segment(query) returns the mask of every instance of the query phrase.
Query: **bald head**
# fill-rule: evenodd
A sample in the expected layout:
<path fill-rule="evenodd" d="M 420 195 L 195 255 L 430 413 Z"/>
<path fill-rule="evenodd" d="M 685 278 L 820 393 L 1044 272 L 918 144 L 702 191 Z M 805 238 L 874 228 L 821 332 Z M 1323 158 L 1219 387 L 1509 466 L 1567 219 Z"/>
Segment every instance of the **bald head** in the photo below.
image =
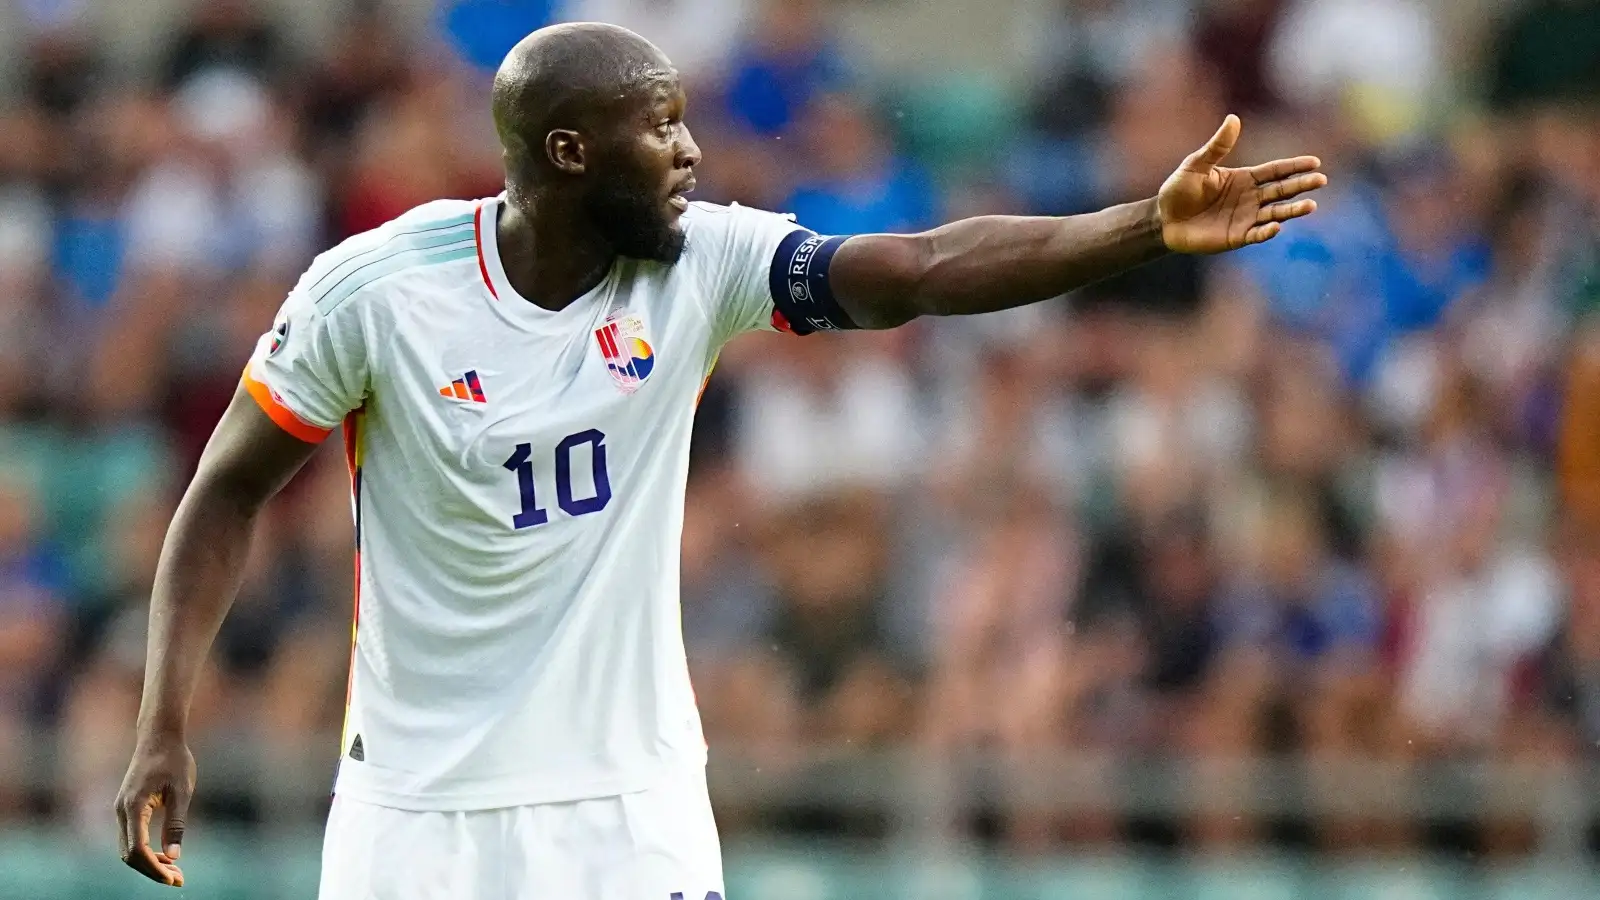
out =
<path fill-rule="evenodd" d="M 525 153 L 535 158 L 544 154 L 546 139 L 553 130 L 567 130 L 594 135 L 623 115 L 627 105 L 660 84 L 676 78 L 676 71 L 663 53 L 645 38 L 620 26 L 596 23 L 566 23 L 547 27 L 529 34 L 512 49 L 497 72 L 493 86 L 492 111 L 501 143 L 513 158 Z"/>
<path fill-rule="evenodd" d="M 684 121 L 686 99 L 675 68 L 659 49 L 635 33 L 614 25 L 580 23 L 551 26 L 528 35 L 509 53 L 495 77 L 492 112 L 504 150 L 509 205 L 528 215 L 589 225 L 589 231 L 620 255 L 670 262 L 681 252 L 685 238 L 676 218 L 689 207 L 683 195 L 693 187 L 693 169 L 701 157 Z"/>

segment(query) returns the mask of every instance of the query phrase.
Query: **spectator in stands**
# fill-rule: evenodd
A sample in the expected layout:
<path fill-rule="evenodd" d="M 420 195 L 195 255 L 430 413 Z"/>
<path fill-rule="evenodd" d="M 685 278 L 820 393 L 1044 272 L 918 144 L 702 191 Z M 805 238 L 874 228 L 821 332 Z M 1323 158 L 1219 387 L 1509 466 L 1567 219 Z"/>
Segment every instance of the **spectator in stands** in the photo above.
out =
<path fill-rule="evenodd" d="M 311 71 L 290 90 L 304 116 L 309 160 L 327 181 L 337 185 L 343 179 L 352 138 L 371 112 L 387 98 L 401 91 L 410 76 L 416 53 L 381 0 L 355 0 L 349 4 L 325 53 L 312 63 Z"/>
<path fill-rule="evenodd" d="M 649 37 L 672 61 L 690 87 L 691 97 L 701 87 L 710 87 L 720 79 L 737 43 L 749 26 L 754 3 L 750 0 L 562 0 L 562 17 L 573 21 L 599 21 L 623 26 Z"/>
<path fill-rule="evenodd" d="M 1091 654 L 1072 641 L 1068 613 L 1082 571 L 1081 537 L 1045 488 L 1030 483 L 1024 475 L 996 473 L 978 485 L 961 518 L 960 537 L 950 552 L 936 564 L 927 614 L 930 618 L 930 668 L 921 705 L 927 746 L 956 760 L 980 747 L 1024 763 L 1065 742 L 1094 747 L 1096 736 L 1085 733 L 1082 709 L 1093 702 L 1091 695 L 1105 676 L 1084 661 Z M 1001 797 L 1004 835 L 1011 847 L 1049 846 L 1060 818 L 1041 811 L 1024 796 Z"/>
<path fill-rule="evenodd" d="M 363 124 L 355 136 L 345 180 L 334 202 L 338 237 L 344 237 L 376 227 L 425 202 L 447 197 L 472 198 L 497 194 L 502 188 L 498 157 L 458 138 L 461 133 L 477 133 L 461 121 L 466 105 L 460 102 L 460 93 L 466 86 L 443 72 L 410 80 L 403 91 L 386 99 Z"/>
<path fill-rule="evenodd" d="M 937 372 L 950 383 L 941 384 L 929 478 L 931 490 L 953 531 L 962 531 L 965 518 L 993 503 L 989 495 L 1008 495 L 1024 484 L 1063 509 L 1086 499 L 1096 450 L 1087 445 L 1078 410 L 1060 388 L 1069 365 L 1061 345 L 1062 331 L 1045 316 L 1016 316 L 1014 328 L 991 324 L 995 331 L 971 335 L 931 335 L 930 344 L 942 338 L 950 349 L 939 354 L 954 372 Z M 963 339 L 976 345 L 972 366 L 960 366 L 957 341 Z"/>
<path fill-rule="evenodd" d="M 165 90 L 175 90 L 190 78 L 210 71 L 226 69 L 264 81 L 270 81 L 283 72 L 287 61 L 287 49 L 278 26 L 266 18 L 262 5 L 245 0 L 196 0 L 191 17 L 174 35 L 161 66 L 160 86 Z"/>
<path fill-rule="evenodd" d="M 1045 76 L 1040 81 L 1058 88 L 1073 83 L 1111 90 L 1164 57 L 1165 49 L 1187 38 L 1195 2 L 1187 0 L 1060 0 L 1041 6 L 1037 19 L 1027 22 L 1032 58 L 1029 65 Z M 1080 100 L 1057 93 L 1056 100 L 1070 106 Z"/>
<path fill-rule="evenodd" d="M 1600 66 L 1592 49 L 1600 39 L 1600 7 L 1591 2 L 1566 2 L 1562 0 L 1538 0 L 1516 6 L 1502 22 L 1490 42 L 1493 55 L 1488 68 L 1490 100 L 1500 109 L 1519 110 L 1535 104 L 1591 100 L 1600 93 Z"/>
<path fill-rule="evenodd" d="M 1267 77 L 1267 56 L 1271 40 L 1279 27 L 1288 0 L 1212 0 L 1202 4 L 1195 27 L 1195 46 L 1198 53 L 1216 67 L 1229 108 L 1252 120 L 1280 111 L 1284 101 Z"/>
<path fill-rule="evenodd" d="M 1095 551 L 1082 594 L 1072 613 L 1080 642 L 1094 643 L 1100 636 L 1132 635 L 1138 664 L 1125 675 L 1120 690 L 1145 692 L 1138 702 L 1148 704 L 1121 724 L 1122 733 L 1110 732 L 1114 744 L 1156 752 L 1181 740 L 1184 711 L 1207 678 L 1216 652 L 1219 578 L 1217 548 L 1203 508 L 1190 506 L 1168 512 L 1129 531 L 1110 534 Z M 1101 729 L 1116 727 L 1116 722 L 1102 722 Z"/>
<path fill-rule="evenodd" d="M 1493 238 L 1489 276 L 1484 284 L 1461 299 L 1449 315 L 1450 325 L 1458 330 L 1463 365 L 1484 386 L 1489 407 L 1497 413 L 1496 431 L 1517 444 L 1546 456 L 1554 446 L 1554 400 L 1563 340 L 1571 324 L 1571 314 L 1563 298 L 1563 249 L 1571 243 L 1567 235 L 1583 232 L 1571 207 L 1540 181 L 1526 175 L 1515 176 L 1494 209 L 1486 229 Z"/>
<path fill-rule="evenodd" d="M 919 460 L 927 437 L 925 420 L 918 414 L 916 389 L 903 365 L 890 351 L 895 339 L 877 334 L 858 334 L 825 341 L 766 338 L 764 357 L 745 361 L 736 402 L 734 455 L 748 495 L 757 502 L 778 502 L 853 486 L 883 491 L 912 485 L 920 472 Z M 782 405 L 771 402 L 776 395 L 785 397 Z"/>
<path fill-rule="evenodd" d="M 1513 704 L 1523 675 L 1560 620 L 1563 590 L 1558 574 L 1544 552 L 1542 527 L 1519 531 L 1510 506 L 1519 496 L 1517 473 L 1490 433 L 1491 413 L 1471 377 L 1448 356 L 1418 447 L 1386 461 L 1378 471 L 1379 527 L 1391 559 L 1407 570 L 1395 583 L 1396 718 L 1390 728 L 1393 758 L 1417 766 L 1449 761 L 1477 761 L 1517 749 L 1506 729 L 1520 724 Z M 1514 824 L 1492 817 L 1457 835 L 1496 848 L 1515 838 Z"/>
<path fill-rule="evenodd" d="M 1269 244 L 1243 250 L 1229 265 L 1238 265 L 1243 276 L 1239 286 L 1251 304 L 1261 307 L 1275 332 L 1313 341 L 1336 361 L 1345 386 L 1359 389 L 1368 383 L 1387 342 L 1386 310 L 1374 261 L 1386 253 L 1386 236 L 1374 186 L 1359 174 L 1347 172 L 1335 189 L 1336 194 L 1325 201 L 1319 221 Z"/>
<path fill-rule="evenodd" d="M 886 497 L 866 491 L 853 491 L 810 498 L 771 518 L 764 542 L 763 558 L 774 579 L 779 602 L 763 640 L 778 648 L 778 658 L 796 690 L 802 732 L 818 742 L 877 746 L 906 734 L 915 661 L 896 637 L 887 600 L 890 550 Z M 792 540 L 796 534 L 808 535 L 803 545 Z"/>
<path fill-rule="evenodd" d="M 41 404 L 40 391 L 30 374 L 38 371 L 46 359 L 44 336 L 47 332 L 49 314 L 46 291 L 49 281 L 50 208 L 43 193 L 23 184 L 0 186 L 0 432 L 11 418 Z"/>
<path fill-rule="evenodd" d="M 1080 685 L 1064 742 L 1123 759 L 1173 760 L 1196 747 L 1192 733 L 1205 726 L 1195 718 L 1217 661 L 1218 639 L 1216 624 L 1220 568 L 1216 542 L 1203 507 L 1187 507 L 1102 535 L 1092 554 L 1082 591 L 1073 609 L 1067 684 Z M 1173 840 L 1172 822 L 1155 817 L 1133 816 L 1101 824 L 1113 830 L 1098 837 L 1135 835 Z M 1113 791 L 1125 787 L 1127 775 L 1109 771 L 1105 775 Z"/>
<path fill-rule="evenodd" d="M 1420 0 L 1292 0 L 1279 22 L 1268 52 L 1268 76 L 1276 94 L 1304 103 L 1332 105 L 1344 109 L 1365 139 L 1380 145 L 1414 138 L 1427 121 L 1430 103 L 1440 98 L 1444 86 L 1441 42 L 1431 8 Z"/>
<path fill-rule="evenodd" d="M 795 134 L 809 106 L 819 95 L 847 87 L 846 61 L 828 27 L 825 4 L 820 0 L 764 0 L 744 41 L 734 51 L 722 89 L 723 112 L 731 124 L 767 138 Z"/>
<path fill-rule="evenodd" d="M 1561 557 L 1567 591 L 1560 624 L 1520 681 L 1518 697 L 1525 715 L 1517 720 L 1518 727 L 1505 735 L 1520 751 L 1530 751 L 1547 762 L 1591 757 L 1600 751 L 1600 539 L 1596 530 L 1586 521 L 1574 519 L 1565 524 Z"/>
<path fill-rule="evenodd" d="M 1439 548 L 1446 556 L 1439 570 L 1426 580 L 1408 619 L 1409 642 L 1402 659 L 1400 705 L 1409 724 L 1408 741 L 1421 756 L 1479 756 L 1493 750 L 1515 691 L 1517 674 L 1548 641 L 1558 619 L 1563 590 L 1555 570 L 1539 546 L 1520 546 L 1503 542 L 1505 490 L 1503 486 L 1485 489 L 1452 525 L 1453 546 Z"/>
<path fill-rule="evenodd" d="M 1588 527 L 1600 528 L 1600 323 L 1591 319 L 1584 322 L 1574 335 L 1563 381 L 1564 399 L 1555 474 L 1561 502 L 1569 519 Z"/>
<path fill-rule="evenodd" d="M 1224 470 L 1243 453 L 1251 428 L 1250 413 L 1236 387 L 1204 371 L 1195 331 L 1182 323 L 1147 317 L 1141 324 L 1138 357 L 1132 376 L 1111 395 L 1108 404 L 1108 438 L 1115 454 L 1113 463 L 1119 499 L 1135 521 L 1153 522 L 1175 510 L 1207 501 Z"/>
<path fill-rule="evenodd" d="M 555 0 L 446 0 L 437 6 L 437 26 L 445 39 L 464 62 L 485 74 L 493 73 L 509 51 L 523 36 L 554 21 Z"/>
<path fill-rule="evenodd" d="M 776 658 L 762 647 L 762 636 L 770 634 L 777 611 L 777 594 L 771 578 L 755 557 L 759 519 L 742 505 L 736 482 L 727 473 L 715 472 L 691 479 L 685 513 L 681 578 L 684 637 L 697 697 L 706 719 L 703 724 L 711 740 L 721 739 L 774 762 L 789 754 L 797 712 L 793 706 L 794 692 Z M 777 684 L 782 688 L 764 695 L 766 687 Z"/>
<path fill-rule="evenodd" d="M 695 123 L 696 140 L 706 148 L 704 161 L 696 170 L 698 185 L 693 199 L 723 204 L 734 203 L 788 213 L 784 205 L 796 182 L 805 176 L 793 145 L 752 135 L 723 119 L 713 119 L 705 124 Z"/>
<path fill-rule="evenodd" d="M 955 748 L 994 745 L 1020 751 L 1048 746 L 1063 739 L 1067 707 L 1061 691 L 1062 655 L 1068 636 L 1068 608 L 1082 567 L 1075 534 L 1047 494 L 1023 479 L 1000 477 L 986 483 L 963 515 L 965 537 L 939 565 L 930 610 L 932 635 L 927 720 L 933 746 Z"/>
<path fill-rule="evenodd" d="M 0 759 L 5 769 L 13 773 L 40 774 L 27 764 L 29 744 L 24 740 L 37 723 L 36 715 L 42 675 L 48 673 L 63 637 L 70 604 L 66 562 L 59 550 L 43 534 L 38 498 L 32 486 L 7 473 L 0 481 L 0 698 Z M 0 816 L 15 813 L 25 798 L 15 778 L 0 786 Z"/>
<path fill-rule="evenodd" d="M 1242 509 L 1248 523 L 1243 542 L 1224 551 L 1233 568 L 1224 574 L 1214 622 L 1219 657 L 1203 692 L 1187 745 L 1200 758 L 1195 789 L 1208 792 L 1249 789 L 1229 779 L 1233 761 L 1283 750 L 1321 755 L 1336 753 L 1374 735 L 1362 725 L 1364 683 L 1380 651 L 1382 612 L 1377 588 L 1368 574 L 1334 555 L 1311 496 L 1291 486 L 1268 492 L 1257 509 Z M 1238 816 L 1206 815 L 1191 823 L 1192 839 L 1204 846 L 1231 846 L 1255 833 L 1262 823 Z"/>
<path fill-rule="evenodd" d="M 87 26 L 87 9 L 82 3 L 65 2 L 52 4 L 34 4 L 24 13 L 29 19 L 26 29 L 21 93 L 26 111 L 39 115 L 51 153 L 38 161 L 43 167 L 38 171 L 56 188 L 63 188 L 78 174 L 65 147 L 73 119 L 95 100 L 99 86 L 108 75 L 106 63 Z M 14 126 L 6 129 L 9 142 L 27 134 Z"/>
<path fill-rule="evenodd" d="M 1253 469 L 1222 478 L 1229 493 L 1223 503 L 1248 505 L 1276 484 L 1297 485 L 1314 501 L 1315 514 L 1337 555 L 1348 562 L 1360 562 L 1365 549 L 1357 522 L 1367 505 L 1357 468 L 1367 447 L 1352 415 L 1349 398 L 1340 392 L 1336 367 L 1316 347 L 1279 339 L 1277 345 L 1265 351 L 1256 374 L 1257 427 Z"/>
<path fill-rule="evenodd" d="M 1429 148 L 1385 161 L 1383 192 L 1391 252 L 1381 261 L 1383 285 L 1390 324 L 1400 332 L 1434 327 L 1457 299 L 1483 282 L 1488 268 L 1488 250 L 1479 227 L 1485 209 L 1482 199 L 1471 194 L 1458 161 L 1443 148 Z"/>
<path fill-rule="evenodd" d="M 744 509 L 736 482 L 727 472 L 717 471 L 697 475 L 689 488 L 695 502 L 686 504 L 681 574 L 685 640 L 694 665 L 707 671 L 739 656 L 769 628 L 775 611 L 774 586 L 753 555 L 753 543 L 759 536 L 758 520 L 752 511 Z M 714 683 L 718 678 L 710 677 L 699 680 Z"/>
<path fill-rule="evenodd" d="M 799 222 L 821 234 L 848 234 L 919 231 L 937 225 L 939 216 L 932 182 L 919 167 L 895 154 L 880 126 L 857 101 L 838 93 L 816 98 L 804 116 L 799 131 L 805 146 L 806 169 L 804 179 L 781 207 L 795 214 Z"/>
<path fill-rule="evenodd" d="M 74 826 L 91 833 L 107 827 L 102 809 L 113 800 L 142 687 L 144 663 L 143 635 L 156 565 L 173 506 L 157 493 L 143 493 L 119 504 L 107 519 L 102 578 L 78 608 L 78 644 L 62 665 L 71 682 L 63 700 L 58 722 L 64 750 L 59 769 L 63 784 L 71 787 L 60 800 Z M 214 684 L 207 681 L 208 692 L 197 700 L 200 710 L 210 709 Z"/>

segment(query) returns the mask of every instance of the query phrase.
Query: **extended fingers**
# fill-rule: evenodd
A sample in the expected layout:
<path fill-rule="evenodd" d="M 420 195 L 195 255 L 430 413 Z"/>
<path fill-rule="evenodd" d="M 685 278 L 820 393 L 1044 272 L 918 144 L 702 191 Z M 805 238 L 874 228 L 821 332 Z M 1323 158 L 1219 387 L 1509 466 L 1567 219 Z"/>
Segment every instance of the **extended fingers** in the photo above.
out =
<path fill-rule="evenodd" d="M 1279 234 L 1282 228 L 1281 224 L 1275 221 L 1265 223 L 1254 226 L 1246 232 L 1244 241 L 1245 245 L 1258 244 L 1271 239 Z"/>
<path fill-rule="evenodd" d="M 1269 182 L 1260 186 L 1259 202 L 1263 205 L 1293 198 L 1303 193 L 1324 187 L 1328 182 L 1327 177 L 1319 172 L 1310 172 Z"/>
<path fill-rule="evenodd" d="M 1256 224 L 1260 225 L 1272 222 L 1282 222 L 1308 215 L 1317 209 L 1316 201 L 1309 199 L 1301 200 L 1280 202 L 1262 206 L 1258 212 Z"/>
<path fill-rule="evenodd" d="M 1321 160 L 1315 156 L 1301 156 L 1276 160 L 1250 167 L 1246 170 L 1258 185 L 1287 178 L 1294 175 L 1315 171 L 1321 167 Z"/>

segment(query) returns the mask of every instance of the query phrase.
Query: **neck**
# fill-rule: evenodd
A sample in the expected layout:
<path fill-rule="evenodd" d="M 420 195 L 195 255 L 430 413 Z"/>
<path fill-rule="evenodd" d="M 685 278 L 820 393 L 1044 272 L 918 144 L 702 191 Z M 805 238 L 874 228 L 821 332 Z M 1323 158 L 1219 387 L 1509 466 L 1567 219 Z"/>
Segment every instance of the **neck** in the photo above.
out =
<path fill-rule="evenodd" d="M 583 222 L 583 216 L 543 214 L 516 206 L 508 201 L 498 205 L 496 232 L 497 248 L 507 279 L 520 296 L 542 308 L 554 311 L 561 310 L 597 286 L 605 277 L 616 257 L 615 251 L 588 226 L 573 227 L 573 223 Z"/>

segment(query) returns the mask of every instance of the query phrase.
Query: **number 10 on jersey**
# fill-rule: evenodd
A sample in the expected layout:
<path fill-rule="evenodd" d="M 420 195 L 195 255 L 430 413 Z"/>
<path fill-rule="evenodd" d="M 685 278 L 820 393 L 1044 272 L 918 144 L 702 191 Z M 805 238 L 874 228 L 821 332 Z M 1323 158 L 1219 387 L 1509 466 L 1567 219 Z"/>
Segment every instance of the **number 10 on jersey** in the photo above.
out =
<path fill-rule="evenodd" d="M 612 497 L 606 461 L 605 435 L 596 428 L 570 435 L 557 444 L 554 452 L 557 506 L 569 516 L 581 516 L 604 509 Z M 516 475 L 520 497 L 520 511 L 512 517 L 514 528 L 521 529 L 545 524 L 549 520 L 548 512 L 539 506 L 533 466 L 533 449 L 531 443 L 520 443 L 502 466 Z M 582 498 L 574 497 L 571 473 L 573 449 L 585 444 L 592 447 L 591 461 L 594 496 Z"/>

